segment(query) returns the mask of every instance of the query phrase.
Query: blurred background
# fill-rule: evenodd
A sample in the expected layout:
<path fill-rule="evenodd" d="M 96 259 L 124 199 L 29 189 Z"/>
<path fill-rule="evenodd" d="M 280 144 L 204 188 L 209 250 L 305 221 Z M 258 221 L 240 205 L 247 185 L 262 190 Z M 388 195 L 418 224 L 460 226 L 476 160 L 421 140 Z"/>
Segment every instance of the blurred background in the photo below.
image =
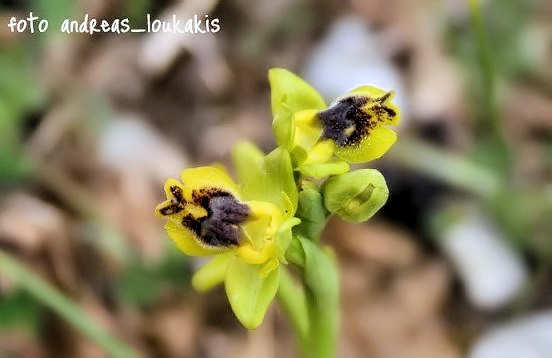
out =
<path fill-rule="evenodd" d="M 485 1 L 437 0 L 301 0 L 257 1 L 235 0 L 26 0 L 1 0 L 0 5 L 0 265 L 0 357 L 105 357 L 105 348 L 122 349 L 103 330 L 147 357 L 295 357 L 293 335 L 280 309 L 274 304 L 260 329 L 247 333 L 233 316 L 221 288 L 202 296 L 190 288 L 190 275 L 202 262 L 179 255 L 162 230 L 162 222 L 152 215 L 154 206 L 163 199 L 162 183 L 185 167 L 220 162 L 228 164 L 231 147 L 240 139 L 249 139 L 265 150 L 273 148 L 267 69 L 276 66 L 294 70 L 315 86 L 329 101 L 360 83 L 395 90 L 403 113 L 398 143 L 383 159 L 368 165 L 384 172 L 391 192 L 387 205 L 372 221 L 359 226 L 332 220 L 324 234 L 324 241 L 336 249 L 341 269 L 342 309 L 339 357 L 399 358 L 403 357 L 548 358 L 552 347 L 552 2 L 545 0 L 489 0 Z M 83 13 L 99 19 L 129 18 L 133 27 L 144 25 L 147 11 L 157 18 L 175 16 L 185 19 L 201 13 L 220 18 L 222 31 L 214 35 L 148 34 L 61 34 L 57 28 L 65 16 L 82 21 Z M 30 11 L 51 23 L 46 34 L 11 33 L 7 25 L 10 16 L 26 17 Z"/>

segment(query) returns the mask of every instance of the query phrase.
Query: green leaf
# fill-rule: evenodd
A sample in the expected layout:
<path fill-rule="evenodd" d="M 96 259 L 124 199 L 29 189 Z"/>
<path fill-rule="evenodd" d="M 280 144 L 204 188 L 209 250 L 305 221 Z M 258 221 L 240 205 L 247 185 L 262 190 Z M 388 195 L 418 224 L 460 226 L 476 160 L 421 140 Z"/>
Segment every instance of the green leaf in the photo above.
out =
<path fill-rule="evenodd" d="M 0 183 L 17 183 L 22 179 L 32 174 L 32 165 L 29 159 L 24 155 L 21 140 L 21 126 L 24 115 L 38 106 L 42 99 L 42 91 L 34 79 L 36 74 L 33 65 L 33 49 L 28 43 L 19 41 L 12 44 L 0 44 L 0 169 Z"/>
<path fill-rule="evenodd" d="M 228 252 L 216 256 L 206 264 L 199 269 L 192 277 L 192 285 L 198 292 L 204 292 L 209 290 L 219 284 L 224 282 L 227 270 L 230 262 L 234 256 L 234 253 Z"/>
<path fill-rule="evenodd" d="M 37 275 L 28 269 L 14 257 L 1 251 L 0 252 L 0 273 L 11 281 L 16 283 L 39 301 L 50 308 L 83 334 L 99 346 L 111 357 L 119 357 L 124 358 L 141 356 L 134 349 L 119 340 L 100 325 L 78 306 L 56 289 Z"/>
<path fill-rule="evenodd" d="M 144 15 L 152 10 L 152 0 L 125 0 L 123 2 L 122 17 L 128 17 L 131 23 L 137 27 L 145 25 L 146 19 Z"/>
<path fill-rule="evenodd" d="M 332 175 L 336 175 L 343 174 L 348 172 L 350 168 L 349 164 L 344 161 L 338 160 L 336 161 L 329 162 L 318 164 L 307 164 L 299 166 L 297 170 L 306 176 L 311 177 L 318 179 L 326 177 Z"/>
<path fill-rule="evenodd" d="M 0 330 L 12 330 L 16 327 L 27 331 L 34 334 L 40 327 L 40 316 L 42 308 L 36 300 L 26 292 L 18 290 L 16 292 L 0 295 L 0 317 L 3 317 L 0 321 Z"/>
<path fill-rule="evenodd" d="M 183 290 L 187 289 L 190 280 L 189 271 L 189 259 L 178 250 L 175 245 L 166 241 L 167 245 L 167 254 L 162 261 L 154 263 L 148 263 L 137 260 L 130 260 L 124 271 L 118 278 L 116 282 L 116 287 L 118 298 L 126 305 L 148 307 L 153 305 L 161 299 L 166 291 L 166 287 L 172 287 L 176 289 Z"/>
<path fill-rule="evenodd" d="M 49 20 L 50 26 L 50 30 L 41 35 L 52 36 L 60 36 L 59 31 L 53 31 L 54 28 L 59 28 L 63 20 L 70 17 L 74 14 L 77 7 L 76 2 L 69 0 L 31 0 L 30 8 L 36 11 L 36 15 Z"/>
<path fill-rule="evenodd" d="M 304 251 L 305 259 L 304 267 L 305 273 L 305 280 L 309 288 L 315 295 L 321 305 L 327 304 L 329 308 L 337 304 L 338 280 L 335 263 L 331 257 L 317 245 L 313 242 L 298 235 L 298 239 Z"/>
<path fill-rule="evenodd" d="M 318 189 L 313 183 L 307 182 L 303 182 L 299 197 L 299 202 L 296 216 L 300 218 L 301 222 L 294 230 L 294 232 L 315 241 L 319 239 L 321 232 L 326 224 L 327 214 L 326 208 L 324 207 L 323 198 Z"/>
<path fill-rule="evenodd" d="M 236 257 L 230 262 L 226 276 L 225 283 L 225 289 L 231 306 L 238 320 L 248 329 L 256 329 L 262 322 L 267 310 L 277 291 L 279 284 L 279 267 L 270 272 L 266 277 L 261 274 L 262 265 L 251 265 Z"/>
<path fill-rule="evenodd" d="M 502 138 L 498 138 L 494 136 L 490 136 L 484 138 L 478 139 L 475 145 L 472 149 L 469 157 L 475 163 L 495 172 L 499 176 L 508 176 L 511 171 L 511 166 L 515 158 L 511 149 L 508 145 Z"/>
<path fill-rule="evenodd" d="M 469 191 L 486 199 L 492 199 L 498 194 L 502 187 L 504 178 L 498 175 L 492 170 L 484 166 L 474 162 L 463 156 L 445 150 L 435 146 L 426 144 L 420 141 L 402 138 L 389 153 L 390 159 L 403 166 L 423 173 L 457 188 Z"/>
<path fill-rule="evenodd" d="M 291 72 L 280 68 L 271 68 L 268 74 L 271 90 L 271 103 L 273 118 L 273 129 L 278 145 L 282 146 L 289 150 L 292 148 L 295 128 L 293 114 L 298 111 L 309 109 L 324 109 L 326 105 L 322 97 L 314 88 L 299 77 Z"/>

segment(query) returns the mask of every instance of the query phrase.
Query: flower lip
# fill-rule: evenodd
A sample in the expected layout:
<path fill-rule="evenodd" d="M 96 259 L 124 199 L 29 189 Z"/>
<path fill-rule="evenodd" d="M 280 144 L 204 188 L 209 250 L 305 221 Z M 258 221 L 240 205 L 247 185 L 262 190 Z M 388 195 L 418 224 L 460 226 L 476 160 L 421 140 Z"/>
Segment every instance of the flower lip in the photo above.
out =
<path fill-rule="evenodd" d="M 208 246 L 217 247 L 227 247 L 240 245 L 240 229 L 238 225 L 242 223 L 249 217 L 250 211 L 248 206 L 237 201 L 232 194 L 219 189 L 210 188 L 212 189 L 200 189 L 192 193 L 193 201 L 204 208 L 207 212 L 206 216 L 199 218 L 193 218 L 190 214 L 183 218 L 182 224 L 187 227 L 195 233 L 201 242 Z"/>
<path fill-rule="evenodd" d="M 341 99 L 327 109 L 318 113 L 318 116 L 323 127 L 322 138 L 333 140 L 337 146 L 342 147 L 353 146 L 358 144 L 369 134 L 371 130 L 382 124 L 391 122 L 397 115 L 396 111 L 385 104 L 393 93 L 389 92 L 380 97 L 376 98 L 360 95 L 352 95 Z"/>
<path fill-rule="evenodd" d="M 233 195 L 228 192 L 218 188 L 201 188 L 192 192 L 192 200 L 188 202 L 184 198 L 182 189 L 177 184 L 169 187 L 172 197 L 168 203 L 163 207 L 159 209 L 159 213 L 165 216 L 176 214 L 184 210 L 188 204 L 202 207 L 208 215 L 196 217 L 191 213 L 184 215 L 181 220 L 181 224 L 193 232 L 198 240 L 207 247 L 227 247 L 240 245 L 240 229 L 238 225 L 247 220 L 250 215 L 250 210 L 248 206 L 238 201 Z"/>
<path fill-rule="evenodd" d="M 181 188 L 176 185 L 172 185 L 169 189 L 172 196 L 169 203 L 166 206 L 159 208 L 159 214 L 166 216 L 177 213 L 183 210 L 186 202 L 183 196 L 183 192 Z"/>

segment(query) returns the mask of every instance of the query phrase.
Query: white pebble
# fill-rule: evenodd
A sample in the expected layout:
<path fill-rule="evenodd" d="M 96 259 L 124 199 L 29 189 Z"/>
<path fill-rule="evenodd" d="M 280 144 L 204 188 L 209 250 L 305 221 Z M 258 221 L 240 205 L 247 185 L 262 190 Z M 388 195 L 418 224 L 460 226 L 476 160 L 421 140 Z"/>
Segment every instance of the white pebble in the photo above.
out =
<path fill-rule="evenodd" d="M 471 303 L 480 308 L 490 310 L 498 309 L 509 302 L 517 295 L 527 279 L 527 268 L 519 253 L 510 247 L 506 239 L 494 226 L 488 218 L 481 214 L 472 213 L 462 219 L 446 232 L 444 236 L 440 241 L 443 249 L 451 259 L 466 289 L 468 297 Z"/>
<path fill-rule="evenodd" d="M 503 326 L 493 329 L 477 341 L 470 352 L 469 358 L 547 358 L 551 357 L 552 351 L 552 311 L 546 311 L 521 318 Z"/>
<path fill-rule="evenodd" d="M 396 94 L 395 101 L 401 109 L 404 118 L 406 100 L 400 75 L 390 62 L 388 56 L 380 51 L 383 45 L 379 36 L 370 31 L 366 23 L 356 16 L 345 16 L 332 25 L 327 34 L 310 55 L 305 67 L 304 78 L 316 88 L 326 99 L 330 101 L 360 85 L 371 85 L 387 90 L 394 90 Z"/>

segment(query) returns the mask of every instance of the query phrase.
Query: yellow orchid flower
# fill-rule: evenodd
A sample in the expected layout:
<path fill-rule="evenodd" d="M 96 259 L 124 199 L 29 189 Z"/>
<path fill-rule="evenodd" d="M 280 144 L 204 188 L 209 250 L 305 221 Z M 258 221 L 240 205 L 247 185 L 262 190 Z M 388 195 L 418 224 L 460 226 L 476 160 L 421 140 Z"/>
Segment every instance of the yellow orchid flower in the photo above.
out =
<path fill-rule="evenodd" d="M 268 194 L 272 190 L 278 191 L 276 201 L 263 195 L 256 201 L 251 196 L 254 185 L 261 186 L 268 173 L 260 171 L 256 173 L 257 184 L 250 184 L 250 188 L 240 188 L 229 176 L 224 169 L 217 167 L 197 167 L 183 170 L 180 180 L 169 178 L 165 184 L 164 189 L 167 199 L 155 208 L 156 216 L 168 218 L 165 228 L 168 235 L 182 252 L 191 256 L 214 256 L 214 258 L 197 272 L 191 282 L 197 290 L 204 291 L 224 281 L 227 294 L 232 307 L 238 318 L 247 328 L 255 328 L 261 323 L 265 313 L 278 287 L 280 262 L 285 262 L 284 255 L 291 238 L 291 228 L 301 221 L 293 217 L 297 203 L 297 196 L 295 186 L 289 191 L 282 190 L 282 185 L 273 185 L 269 188 L 263 188 Z M 293 181 L 291 162 L 287 151 L 278 151 L 275 155 L 267 156 L 267 162 L 274 161 L 285 168 L 275 180 Z M 242 157 L 247 156 L 248 148 Z"/>
<path fill-rule="evenodd" d="M 246 262 L 258 264 L 264 263 L 270 258 L 268 254 L 273 243 L 272 238 L 277 227 L 281 224 L 282 218 L 274 204 L 262 202 L 250 201 L 246 202 L 241 200 L 237 186 L 222 169 L 214 167 L 200 167 L 187 169 L 182 172 L 182 182 L 175 179 L 169 179 L 165 184 L 166 201 L 158 205 L 155 211 L 158 216 L 165 216 L 169 218 L 165 227 L 167 232 L 181 251 L 190 256 L 203 256 L 216 254 L 230 250 L 235 250 Z M 260 220 L 268 222 L 264 235 L 266 240 L 256 241 L 261 243 L 262 247 L 252 248 L 253 242 L 243 238 L 248 236 L 246 230 L 247 224 Z"/>
<path fill-rule="evenodd" d="M 385 91 L 372 86 L 361 86 L 338 98 L 328 108 L 318 92 L 295 74 L 283 69 L 276 68 L 269 71 L 271 90 L 272 109 L 274 117 L 273 126 L 278 144 L 289 150 L 292 154 L 299 170 L 305 174 L 319 177 L 347 172 L 349 168 L 346 162 L 351 163 L 367 162 L 381 157 L 396 142 L 397 134 L 387 126 L 399 124 L 400 118 L 400 110 L 393 102 L 394 93 Z M 334 155 L 341 160 L 331 160 Z"/>

